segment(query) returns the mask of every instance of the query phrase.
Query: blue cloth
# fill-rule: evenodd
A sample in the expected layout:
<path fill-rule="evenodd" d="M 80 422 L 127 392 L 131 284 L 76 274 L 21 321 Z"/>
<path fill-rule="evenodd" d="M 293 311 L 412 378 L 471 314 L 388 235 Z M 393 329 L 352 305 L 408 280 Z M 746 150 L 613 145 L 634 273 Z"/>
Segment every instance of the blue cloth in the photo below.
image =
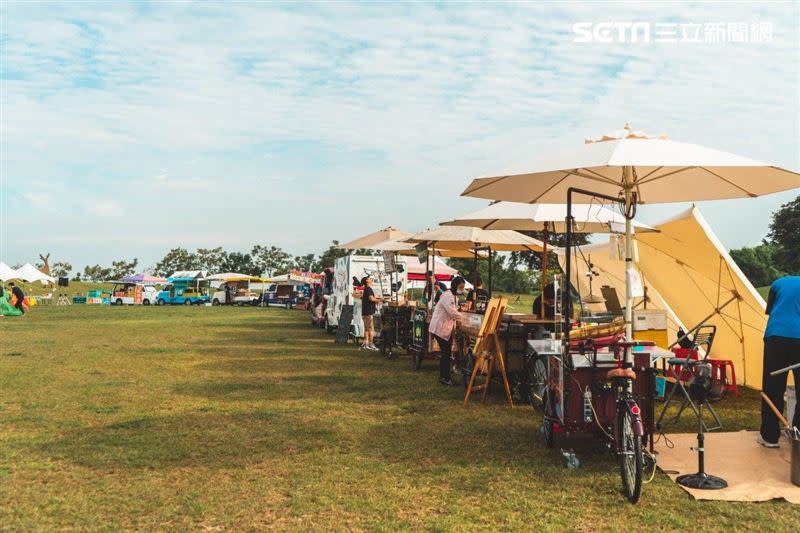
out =
<path fill-rule="evenodd" d="M 770 288 L 766 311 L 769 316 L 764 338 L 773 337 L 782 337 L 800 339 L 800 276 L 786 276 L 775 281 Z"/>

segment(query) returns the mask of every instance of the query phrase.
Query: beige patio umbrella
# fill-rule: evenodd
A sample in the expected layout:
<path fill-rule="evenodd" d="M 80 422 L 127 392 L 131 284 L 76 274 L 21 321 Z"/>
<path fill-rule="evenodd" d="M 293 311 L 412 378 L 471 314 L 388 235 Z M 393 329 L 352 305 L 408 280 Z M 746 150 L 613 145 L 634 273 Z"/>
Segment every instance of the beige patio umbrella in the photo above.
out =
<path fill-rule="evenodd" d="M 411 233 L 400 230 L 391 226 L 385 228 L 358 238 L 343 244 L 337 246 L 341 249 L 373 249 L 376 244 L 384 243 L 390 241 L 411 237 Z"/>
<path fill-rule="evenodd" d="M 522 231 L 544 231 L 543 240 L 542 263 L 540 281 L 540 289 L 543 294 L 546 285 L 547 251 L 550 233 L 566 233 L 567 204 L 529 204 L 504 201 L 500 201 L 453 220 L 440 224 L 448 226 L 470 226 L 486 229 L 500 229 Z M 625 217 L 620 213 L 597 204 L 573 206 L 572 214 L 573 218 L 572 233 L 623 233 L 625 229 Z M 633 220 L 633 225 L 637 231 L 657 231 L 652 227 Z M 545 312 L 545 302 L 542 298 L 542 317 Z"/>
<path fill-rule="evenodd" d="M 435 251 L 441 248 L 451 250 L 472 250 L 473 258 L 477 261 L 477 253 L 482 250 L 487 250 L 489 261 L 489 291 L 491 295 L 492 277 L 492 251 L 535 251 L 540 252 L 545 248 L 541 241 L 511 230 L 486 230 L 478 228 L 462 226 L 444 226 L 415 234 L 404 241 L 409 243 L 426 244 Z"/>
<path fill-rule="evenodd" d="M 617 198 L 624 208 L 626 243 L 626 299 L 625 314 L 627 339 L 632 337 L 632 222 L 636 204 L 709 200 L 754 197 L 800 187 L 800 174 L 747 158 L 696 145 L 678 142 L 637 132 L 627 126 L 622 130 L 594 139 L 587 139 L 584 145 L 570 152 L 543 157 L 531 165 L 496 176 L 474 179 L 461 195 L 491 199 L 533 203 L 549 203 L 564 202 L 570 189 L 581 189 Z M 584 195 L 582 200 L 574 203 L 588 203 L 589 197 Z"/>

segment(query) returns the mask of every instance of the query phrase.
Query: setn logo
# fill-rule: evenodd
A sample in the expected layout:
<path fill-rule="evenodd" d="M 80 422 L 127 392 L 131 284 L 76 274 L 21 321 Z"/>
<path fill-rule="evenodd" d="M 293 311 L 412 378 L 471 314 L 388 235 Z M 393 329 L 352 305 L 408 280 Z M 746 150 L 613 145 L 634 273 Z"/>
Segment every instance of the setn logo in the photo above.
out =
<path fill-rule="evenodd" d="M 579 22 L 572 25 L 573 32 L 576 36 L 573 41 L 579 43 L 588 43 L 595 42 L 606 43 L 617 42 L 621 43 L 632 42 L 650 42 L 650 22 L 601 22 L 597 23 L 587 22 Z"/>

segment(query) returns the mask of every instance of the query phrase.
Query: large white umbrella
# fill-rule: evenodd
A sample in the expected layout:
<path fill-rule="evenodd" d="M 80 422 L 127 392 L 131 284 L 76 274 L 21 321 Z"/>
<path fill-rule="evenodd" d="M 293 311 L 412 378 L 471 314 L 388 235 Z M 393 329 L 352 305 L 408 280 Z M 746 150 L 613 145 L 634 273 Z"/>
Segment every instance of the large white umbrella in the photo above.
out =
<path fill-rule="evenodd" d="M 341 249 L 376 249 L 375 246 L 388 241 L 399 241 L 412 235 L 410 233 L 390 226 L 388 227 L 363 236 L 343 244 L 337 246 Z"/>
<path fill-rule="evenodd" d="M 632 337 L 632 220 L 636 203 L 659 203 L 753 197 L 800 187 L 800 174 L 761 162 L 697 145 L 678 142 L 633 131 L 628 126 L 623 130 L 589 141 L 576 150 L 543 158 L 529 166 L 496 176 L 475 179 L 461 195 L 491 199 L 533 203 L 559 203 L 565 200 L 569 189 L 577 188 L 619 198 L 626 215 L 626 303 L 625 314 L 627 339 Z M 584 197 L 582 204 L 590 199 Z"/>
<path fill-rule="evenodd" d="M 447 222 L 441 222 L 442 226 L 470 226 L 488 230 L 543 231 L 555 233 L 565 233 L 567 209 L 566 204 L 534 204 L 504 201 L 500 201 Z M 625 217 L 619 212 L 596 203 L 573 206 L 572 214 L 574 221 L 572 228 L 573 233 L 625 233 Z M 633 225 L 636 231 L 656 231 L 655 228 L 634 220 Z"/>
<path fill-rule="evenodd" d="M 551 232 L 566 233 L 567 204 L 535 204 L 501 201 L 440 225 L 470 226 L 495 230 L 544 231 L 540 286 L 540 291 L 544 292 L 546 284 L 547 256 L 548 237 Z M 573 233 L 623 233 L 625 229 L 625 217 L 620 213 L 597 204 L 573 205 L 572 213 L 573 223 L 571 228 Z M 633 225 L 637 231 L 657 231 L 652 227 L 633 220 Z M 544 315 L 545 302 L 542 298 L 542 317 Z"/>

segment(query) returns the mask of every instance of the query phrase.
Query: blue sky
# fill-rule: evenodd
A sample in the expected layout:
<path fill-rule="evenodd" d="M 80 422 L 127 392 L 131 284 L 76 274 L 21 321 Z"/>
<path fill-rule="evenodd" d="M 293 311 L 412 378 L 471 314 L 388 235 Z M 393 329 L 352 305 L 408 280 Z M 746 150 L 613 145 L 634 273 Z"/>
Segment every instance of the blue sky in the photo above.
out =
<path fill-rule="evenodd" d="M 41 251 L 77 266 L 135 257 L 148 267 L 171 247 L 216 246 L 244 250 L 253 244 L 275 244 L 295 254 L 321 251 L 333 239 L 346 240 L 388 225 L 417 231 L 484 205 L 483 201 L 458 197 L 471 178 L 491 174 L 556 147 L 563 148 L 631 123 L 638 129 L 720 149 L 794 169 L 800 168 L 800 25 L 800 3 L 491 3 L 398 3 L 134 2 L 53 4 L 5 1 L 2 5 L 2 260 L 10 264 L 33 261 Z M 772 43 L 574 43 L 573 23 L 610 21 L 773 23 Z M 766 234 L 771 212 L 798 191 L 751 200 L 702 203 L 700 208 L 728 247 L 756 244 Z M 640 219 L 654 223 L 687 207 L 675 204 L 642 208 Z"/>

